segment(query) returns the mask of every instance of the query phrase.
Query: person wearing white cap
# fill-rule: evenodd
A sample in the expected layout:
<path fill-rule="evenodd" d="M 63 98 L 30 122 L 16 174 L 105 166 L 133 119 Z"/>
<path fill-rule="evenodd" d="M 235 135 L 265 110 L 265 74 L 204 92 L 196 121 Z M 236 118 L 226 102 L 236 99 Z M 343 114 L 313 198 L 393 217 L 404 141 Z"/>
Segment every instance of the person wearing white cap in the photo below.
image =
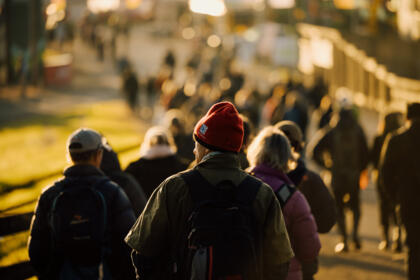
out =
<path fill-rule="evenodd" d="M 123 239 L 134 222 L 135 218 L 130 202 L 122 189 L 117 185 L 109 180 L 99 168 L 102 160 L 103 149 L 102 136 L 92 129 L 82 128 L 75 131 L 68 139 L 67 144 L 68 155 L 72 162 L 71 166 L 64 171 L 64 178 L 59 180 L 43 191 L 39 199 L 31 225 L 29 241 L 28 245 L 30 261 L 40 279 L 112 279 L 134 279 L 135 275 L 130 263 L 128 247 L 123 243 Z"/>

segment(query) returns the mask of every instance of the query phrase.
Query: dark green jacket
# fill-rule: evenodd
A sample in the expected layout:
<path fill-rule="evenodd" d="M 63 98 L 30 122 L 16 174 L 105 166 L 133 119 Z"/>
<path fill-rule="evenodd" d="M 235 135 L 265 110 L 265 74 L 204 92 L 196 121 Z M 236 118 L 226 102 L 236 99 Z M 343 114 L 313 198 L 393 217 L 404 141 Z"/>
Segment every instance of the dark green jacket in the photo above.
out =
<path fill-rule="evenodd" d="M 151 196 L 145 209 L 125 239 L 128 245 L 137 251 L 141 256 L 158 258 L 161 262 L 159 271 L 163 274 L 153 278 L 168 279 L 173 266 L 170 258 L 180 249 L 176 246 L 181 243 L 187 220 L 192 210 L 192 202 L 187 185 L 178 173 L 165 180 Z M 261 258 L 263 269 L 261 279 L 279 279 L 285 263 L 289 262 L 293 255 L 280 206 L 271 188 L 263 182 L 254 202 L 255 217 L 263 236 L 262 254 Z M 219 153 L 212 153 L 204 158 L 195 168 L 213 185 L 225 180 L 231 180 L 236 186 L 248 175 L 239 168 L 238 158 L 235 154 Z M 162 272 L 167 268 L 166 272 Z"/>

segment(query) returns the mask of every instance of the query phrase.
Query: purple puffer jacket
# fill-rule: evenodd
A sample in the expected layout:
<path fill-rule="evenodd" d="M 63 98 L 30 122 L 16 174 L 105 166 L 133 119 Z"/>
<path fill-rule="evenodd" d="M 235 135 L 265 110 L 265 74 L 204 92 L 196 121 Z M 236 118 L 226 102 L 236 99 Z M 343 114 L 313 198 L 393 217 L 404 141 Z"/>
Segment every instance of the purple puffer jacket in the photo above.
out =
<path fill-rule="evenodd" d="M 282 210 L 291 243 L 295 256 L 291 261 L 287 280 L 302 280 L 302 274 L 300 261 L 309 262 L 314 261 L 317 257 L 321 247 L 320 241 L 318 235 L 315 221 L 311 213 L 310 206 L 301 192 L 296 191 L 288 201 Z M 262 164 L 250 170 L 254 175 L 266 183 L 271 186 L 275 193 L 284 183 L 293 184 L 287 176 L 281 171 Z"/>

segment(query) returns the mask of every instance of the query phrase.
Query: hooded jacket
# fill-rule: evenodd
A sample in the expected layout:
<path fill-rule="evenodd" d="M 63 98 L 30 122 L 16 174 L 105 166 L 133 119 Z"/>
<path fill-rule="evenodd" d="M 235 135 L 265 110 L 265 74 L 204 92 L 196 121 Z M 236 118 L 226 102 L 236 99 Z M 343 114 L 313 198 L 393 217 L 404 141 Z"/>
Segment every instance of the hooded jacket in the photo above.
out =
<path fill-rule="evenodd" d="M 135 216 L 138 217 L 143 210 L 146 204 L 147 200 L 145 195 L 141 187 L 132 175 L 122 171 L 120 165 L 117 154 L 111 149 L 104 149 L 103 157 L 100 168 L 110 179 L 116 183 L 123 189 L 130 201 L 134 211 Z"/>
<path fill-rule="evenodd" d="M 142 188 L 147 198 L 149 198 L 153 192 L 165 179 L 174 174 L 183 170 L 187 167 L 174 153 L 170 151 L 169 146 L 154 146 L 149 149 L 146 155 L 135 161 L 129 164 L 125 171 L 133 176 Z"/>
<path fill-rule="evenodd" d="M 341 110 L 340 117 L 336 126 L 327 128 L 319 131 L 308 146 L 308 157 L 313 159 L 317 164 L 327 169 L 331 170 L 332 176 L 332 182 L 331 184 L 333 189 L 343 189 L 348 191 L 359 187 L 359 178 L 360 174 L 367 166 L 369 159 L 369 152 L 366 137 L 362 128 L 357 121 L 351 110 Z"/>
<path fill-rule="evenodd" d="M 156 260 L 156 262 L 151 261 L 139 268 L 140 272 L 148 269 L 153 271 L 151 276 L 143 279 L 170 279 L 174 266 L 174 262 L 171 256 L 176 255 L 179 249 L 178 245 L 184 237 L 188 218 L 192 210 L 192 202 L 188 187 L 179 173 L 165 180 L 153 193 L 145 209 L 125 239 L 128 245 L 134 249 L 143 259 Z M 263 236 L 260 260 L 262 264 L 262 274 L 260 279 L 275 280 L 283 279 L 284 267 L 293 256 L 288 235 L 285 226 L 279 203 L 270 187 L 262 183 L 253 205 L 256 222 L 262 230 Z M 240 169 L 237 155 L 230 153 L 214 153 L 207 156 L 198 164 L 194 167 L 212 186 L 224 180 L 230 180 L 234 185 L 238 185 L 248 174 Z"/>
<path fill-rule="evenodd" d="M 297 280 L 302 279 L 302 268 L 301 264 L 311 263 L 311 267 L 316 260 L 321 247 L 320 241 L 317 232 L 317 228 L 309 206 L 305 198 L 301 192 L 296 190 L 292 195 L 283 208 L 284 219 L 289 235 L 291 243 L 295 256 L 291 261 L 287 280 Z M 270 186 L 275 192 L 284 184 L 293 184 L 287 176 L 281 171 L 264 164 L 260 164 L 252 169 L 252 173 Z"/>
<path fill-rule="evenodd" d="M 318 233 L 325 233 L 329 232 L 336 222 L 336 211 L 335 200 L 321 178 L 318 174 L 308 169 L 307 168 L 304 161 L 300 158 L 298 162 L 297 168 L 287 174 L 287 175 L 298 189 L 305 197 L 310 207 L 312 214 L 314 216 L 317 226 Z"/>

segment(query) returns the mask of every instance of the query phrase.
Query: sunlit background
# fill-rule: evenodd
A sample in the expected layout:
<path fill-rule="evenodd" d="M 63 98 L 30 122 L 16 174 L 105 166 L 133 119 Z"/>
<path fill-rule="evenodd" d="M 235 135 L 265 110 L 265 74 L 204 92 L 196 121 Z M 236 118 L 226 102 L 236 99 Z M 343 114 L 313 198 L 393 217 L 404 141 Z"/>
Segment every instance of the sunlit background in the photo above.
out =
<path fill-rule="evenodd" d="M 81 126 L 93 127 L 105 134 L 118 153 L 123 167 L 138 156 L 138 147 L 148 126 L 157 123 L 173 97 L 182 90 L 186 98 L 194 100 L 204 97 L 213 102 L 228 92 L 232 101 L 251 111 L 247 102 L 254 93 L 255 100 L 265 100 L 276 92 L 280 94 L 289 83 L 312 89 L 321 84 L 326 86 L 326 94 L 333 100 L 344 100 L 367 111 L 370 119 L 363 122 L 371 139 L 376 131 L 379 117 L 391 110 L 405 112 L 407 102 L 420 101 L 420 0 L 18 0 L 0 0 L 0 159 L 0 218 L 31 213 L 42 189 L 58 178 L 67 164 L 65 156 L 65 141 L 70 132 Z M 28 234 L 27 228 L 5 235 L 0 226 L 0 268 L 27 263 L 26 241 Z M 373 255 L 364 255 L 363 260 L 371 263 L 370 269 L 379 274 L 364 279 L 403 279 L 404 259 L 400 254 L 378 258 Z M 126 66 L 137 75 L 140 85 L 139 110 L 130 110 L 121 91 Z M 342 279 L 334 273 L 335 265 L 341 268 L 357 256 L 339 259 L 327 254 L 320 275 Z M 367 228 L 376 222 L 377 216 L 375 194 L 372 186 L 367 192 L 369 220 L 363 222 Z M 171 51 L 175 56 L 176 62 L 172 70 L 164 60 Z M 378 235 L 376 227 L 374 233 L 366 233 L 371 242 L 371 251 Z M 158 88 L 159 96 L 151 97 L 145 93 L 151 87 Z M 245 76 L 243 86 L 232 93 L 235 83 Z M 193 125 L 194 119 L 186 109 L 184 114 L 188 124 Z M 363 265 L 356 266 L 359 271 L 365 271 Z M 351 276 L 353 266 L 345 271 Z"/>

